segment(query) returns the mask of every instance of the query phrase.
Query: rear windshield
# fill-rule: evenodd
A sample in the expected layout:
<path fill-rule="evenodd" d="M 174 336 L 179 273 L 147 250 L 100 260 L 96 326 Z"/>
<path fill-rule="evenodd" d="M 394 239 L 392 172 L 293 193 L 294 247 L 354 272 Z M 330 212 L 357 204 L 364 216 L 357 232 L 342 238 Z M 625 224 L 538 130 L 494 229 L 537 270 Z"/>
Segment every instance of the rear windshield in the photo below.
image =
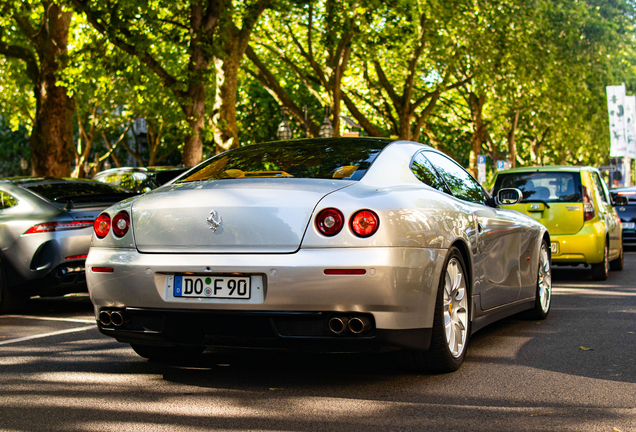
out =
<path fill-rule="evenodd" d="M 505 188 L 519 188 L 523 193 L 523 197 L 522 201 L 529 202 L 535 201 L 550 202 L 582 202 L 582 190 L 579 172 L 534 172 L 532 173 L 518 173 L 502 174 L 498 175 L 493 192 L 496 195 L 499 190 Z"/>
<path fill-rule="evenodd" d="M 624 190 L 618 189 L 612 189 L 614 190 L 610 190 L 610 193 L 614 199 L 618 196 L 623 196 L 627 198 L 628 200 L 628 205 L 636 205 L 636 190 L 632 190 L 628 189 Z"/>
<path fill-rule="evenodd" d="M 117 202 L 133 195 L 128 191 L 122 188 L 94 181 L 78 181 L 74 182 L 56 182 L 32 184 L 24 184 L 21 186 L 50 201 L 65 203 L 70 200 L 75 202 L 92 203 L 98 203 Z"/>
<path fill-rule="evenodd" d="M 205 180 L 260 178 L 308 178 L 358 180 L 362 177 L 380 151 L 389 143 L 388 141 L 365 139 L 313 139 L 284 142 L 276 142 L 246 146 L 217 155 L 202 164 L 186 177 L 176 183 L 181 183 Z"/>
<path fill-rule="evenodd" d="M 134 191 L 140 193 L 149 191 L 159 186 L 154 179 L 144 172 L 134 171 L 123 171 L 121 172 L 114 172 L 103 174 L 99 174 L 94 177 L 94 179 L 104 183 L 106 183 L 123 188 L 130 191 Z"/>

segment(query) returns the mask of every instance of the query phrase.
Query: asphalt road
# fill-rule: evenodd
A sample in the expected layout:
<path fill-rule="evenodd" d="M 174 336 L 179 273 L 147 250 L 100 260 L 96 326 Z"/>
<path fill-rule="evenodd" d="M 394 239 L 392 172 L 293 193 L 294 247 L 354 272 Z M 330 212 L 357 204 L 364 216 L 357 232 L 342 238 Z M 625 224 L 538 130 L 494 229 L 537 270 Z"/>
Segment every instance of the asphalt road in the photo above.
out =
<path fill-rule="evenodd" d="M 391 355 L 321 355 L 264 351 L 234 352 L 207 351 L 200 361 L 177 364 L 149 362 L 137 356 L 128 347 L 102 335 L 95 329 L 90 301 L 85 297 L 32 301 L 27 312 L 19 316 L 0 316 L 0 430 L 5 431 L 285 431 L 404 431 L 408 430 L 447 431 L 636 431 L 636 253 L 627 253 L 624 272 L 612 272 L 606 282 L 593 282 L 587 270 L 576 268 L 555 269 L 552 312 L 546 321 L 525 321 L 516 316 L 489 326 L 472 337 L 465 365 L 457 372 L 444 375 L 409 374 L 399 369 Z"/>

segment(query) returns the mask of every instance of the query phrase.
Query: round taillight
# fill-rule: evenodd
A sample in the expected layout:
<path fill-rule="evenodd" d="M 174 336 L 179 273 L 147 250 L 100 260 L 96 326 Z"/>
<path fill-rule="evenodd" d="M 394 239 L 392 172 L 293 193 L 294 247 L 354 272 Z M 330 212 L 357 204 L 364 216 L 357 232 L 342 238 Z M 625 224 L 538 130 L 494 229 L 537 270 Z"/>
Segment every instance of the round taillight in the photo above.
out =
<path fill-rule="evenodd" d="M 111 222 L 110 217 L 107 213 L 103 213 L 97 217 L 94 222 L 94 232 L 98 238 L 103 238 L 107 235 L 110 230 Z"/>
<path fill-rule="evenodd" d="M 342 213 L 338 210 L 334 208 L 328 208 L 323 210 L 317 215 L 316 220 L 316 225 L 319 231 L 323 234 L 327 236 L 334 236 L 340 232 L 344 225 L 344 217 Z"/>
<path fill-rule="evenodd" d="M 130 219 L 128 213 L 125 211 L 121 211 L 113 218 L 112 225 L 113 233 L 118 237 L 122 237 L 128 232 L 130 225 Z"/>
<path fill-rule="evenodd" d="M 377 230 L 379 226 L 379 219 L 376 213 L 372 211 L 368 210 L 361 210 L 354 214 L 351 220 L 351 228 L 356 235 L 362 237 L 368 237 L 374 234 Z"/>

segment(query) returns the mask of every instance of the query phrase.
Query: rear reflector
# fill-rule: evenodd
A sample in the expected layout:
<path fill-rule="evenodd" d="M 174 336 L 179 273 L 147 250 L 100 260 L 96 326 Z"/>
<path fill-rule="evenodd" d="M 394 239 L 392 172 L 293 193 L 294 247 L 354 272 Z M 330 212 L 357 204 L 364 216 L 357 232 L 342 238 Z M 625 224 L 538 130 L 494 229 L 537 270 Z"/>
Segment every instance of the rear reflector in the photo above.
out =
<path fill-rule="evenodd" d="M 362 275 L 366 274 L 366 270 L 364 269 L 325 269 L 324 272 L 325 275 Z"/>
<path fill-rule="evenodd" d="M 583 200 L 584 218 L 584 222 L 593 219 L 595 215 L 595 211 L 594 206 L 587 189 L 586 187 L 583 187 Z"/>
<path fill-rule="evenodd" d="M 33 226 L 27 230 L 24 234 L 32 234 L 50 232 L 78 229 L 89 227 L 93 225 L 93 221 L 70 221 L 66 222 L 50 222 L 38 224 Z"/>
<path fill-rule="evenodd" d="M 87 257 L 87 255 L 75 255 L 73 256 L 69 256 L 65 257 L 65 260 L 71 260 L 82 259 L 86 259 Z"/>
<path fill-rule="evenodd" d="M 114 268 L 108 267 L 92 267 L 92 272 L 97 273 L 112 273 L 114 272 Z"/>

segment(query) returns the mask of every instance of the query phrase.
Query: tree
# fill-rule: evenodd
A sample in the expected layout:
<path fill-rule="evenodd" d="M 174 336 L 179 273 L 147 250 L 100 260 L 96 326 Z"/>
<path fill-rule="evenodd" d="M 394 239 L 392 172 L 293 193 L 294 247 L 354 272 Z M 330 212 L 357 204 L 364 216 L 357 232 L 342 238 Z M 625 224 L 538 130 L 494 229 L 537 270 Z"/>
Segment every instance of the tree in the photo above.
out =
<path fill-rule="evenodd" d="M 30 138 L 32 172 L 37 175 L 58 176 L 66 176 L 70 174 L 70 167 L 73 156 L 73 130 L 72 119 L 75 107 L 73 98 L 68 96 L 66 89 L 58 84 L 58 73 L 65 67 L 68 57 L 68 38 L 72 12 L 54 1 L 28 2 L 16 3 L 2 0 L 0 7 L 3 13 L 0 19 L 0 54 L 10 58 L 19 59 L 24 65 L 23 71 L 31 82 L 35 101 L 35 110 Z"/>
<path fill-rule="evenodd" d="M 137 58 L 149 71 L 157 76 L 168 90 L 172 92 L 185 117 L 190 129 L 183 147 L 183 160 L 186 165 L 193 166 L 201 161 L 206 109 L 206 92 L 211 83 L 210 62 L 215 61 L 218 87 L 215 109 L 214 123 L 217 129 L 218 144 L 222 149 L 237 144 L 235 109 L 238 64 L 242 56 L 254 23 L 271 0 L 257 0 L 244 6 L 243 26 L 239 29 L 234 22 L 234 16 L 238 13 L 232 0 L 209 0 L 205 2 L 192 0 L 188 6 L 168 1 L 153 2 L 141 1 L 134 2 L 118 1 L 107 4 L 88 0 L 73 0 L 74 4 L 86 14 L 88 20 L 97 31 L 126 53 Z"/>

